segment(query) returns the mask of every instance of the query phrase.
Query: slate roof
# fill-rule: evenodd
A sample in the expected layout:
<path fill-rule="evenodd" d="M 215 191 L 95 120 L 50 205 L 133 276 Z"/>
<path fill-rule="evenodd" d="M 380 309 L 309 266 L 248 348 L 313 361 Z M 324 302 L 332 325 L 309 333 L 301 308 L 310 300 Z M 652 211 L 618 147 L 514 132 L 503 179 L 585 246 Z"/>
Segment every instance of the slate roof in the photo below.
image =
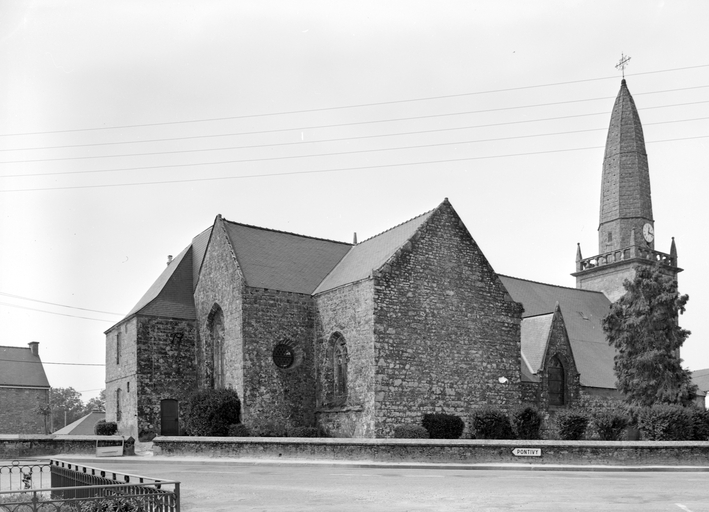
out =
<path fill-rule="evenodd" d="M 95 435 L 94 427 L 98 421 L 106 419 L 105 418 L 106 413 L 102 411 L 93 411 L 88 414 L 68 425 L 54 432 L 55 435 Z"/>
<path fill-rule="evenodd" d="M 602 320 L 609 310 L 611 303 L 604 293 L 535 282 L 508 276 L 500 275 L 503 284 L 514 300 L 523 304 L 524 308 L 523 318 L 546 314 L 553 312 L 557 301 L 560 305 L 582 386 L 615 389 L 616 378 L 614 371 L 614 348 L 608 345 L 602 329 Z"/>
<path fill-rule="evenodd" d="M 349 251 L 315 290 L 316 294 L 367 278 L 371 275 L 372 270 L 378 269 L 386 263 L 396 251 L 406 243 L 435 210 L 431 210 L 354 246 Z"/>
<path fill-rule="evenodd" d="M 352 244 L 316 238 L 225 221 L 225 227 L 246 282 L 248 286 L 306 294 L 312 294 L 321 282 L 350 249 Z"/>
<path fill-rule="evenodd" d="M 0 386 L 7 387 L 17 387 L 50 388 L 40 357 L 37 355 L 33 355 L 29 347 L 20 347 L 0 346 Z"/>

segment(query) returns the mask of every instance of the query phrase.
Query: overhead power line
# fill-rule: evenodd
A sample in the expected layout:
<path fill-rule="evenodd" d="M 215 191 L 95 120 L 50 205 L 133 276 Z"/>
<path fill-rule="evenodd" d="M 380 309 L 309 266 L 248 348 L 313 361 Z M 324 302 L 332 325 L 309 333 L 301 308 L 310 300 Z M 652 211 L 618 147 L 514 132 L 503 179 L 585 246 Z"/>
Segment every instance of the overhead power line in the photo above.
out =
<path fill-rule="evenodd" d="M 254 114 L 203 119 L 172 121 L 103 127 L 97 127 L 31 132 L 0 134 L 0 137 L 62 133 L 86 131 L 102 131 L 106 130 L 186 124 L 254 118 L 308 113 L 388 105 L 461 97 L 506 92 L 563 85 L 611 79 L 617 79 L 617 76 L 602 77 L 553 83 L 532 85 L 509 88 L 426 97 L 396 100 L 338 106 Z M 709 64 L 700 65 L 637 73 L 632 76 L 662 73 L 709 67 Z"/>
<path fill-rule="evenodd" d="M 100 319 L 81 316 L 55 312 L 34 308 L 23 306 L 2 302 L 0 302 L 0 305 L 22 309 L 31 310 L 51 314 L 76 318 L 96 321 L 103 322 L 115 322 L 115 320 Z"/>
<path fill-rule="evenodd" d="M 579 130 L 569 130 L 561 132 L 534 134 L 492 138 L 444 142 L 427 144 L 419 144 L 382 148 L 378 148 L 299 155 L 291 155 L 272 157 L 231 160 L 227 162 L 207 162 L 203 164 L 168 164 L 156 166 L 110 169 L 99 169 L 75 171 L 65 171 L 45 173 L 29 173 L 6 175 L 2 178 L 50 176 L 120 172 L 161 168 L 166 168 L 201 165 L 213 165 L 221 163 L 249 163 L 286 160 L 349 155 L 393 151 L 414 150 L 418 149 L 491 142 L 566 135 L 606 130 L 608 128 L 595 128 Z M 173 153 L 213 151 L 215 148 L 200 150 L 178 150 Z M 658 124 L 676 123 L 682 121 L 667 121 L 655 123 L 647 123 L 646 126 Z M 709 117 L 690 119 L 689 121 L 709 119 Z M 222 148 L 218 150 L 243 149 L 239 147 L 235 148 Z M 174 152 L 152 153 L 154 154 L 171 154 Z M 52 161 L 56 159 L 47 159 L 39 161 Z M 261 147 L 270 147 L 273 145 L 264 145 Z M 67 160 L 72 158 L 60 159 L 55 160 Z"/>
<path fill-rule="evenodd" d="M 272 177 L 283 176 L 342 172 L 360 170 L 378 169 L 447 163 L 502 158 L 569 152 L 596 149 L 602 149 L 604 146 L 590 146 L 588 147 L 574 148 L 533 152 L 484 156 L 465 157 L 452 159 L 445 159 L 430 161 L 408 162 L 329 169 L 269 173 L 245 175 L 158 181 L 110 184 L 88 185 L 19 189 L 0 190 L 0 192 L 25 192 L 83 189 L 108 188 L 131 186 L 138 186 L 201 182 Z M 705 138 L 709 138 L 709 134 L 700 136 L 679 138 L 651 141 L 646 141 L 646 144 L 672 142 Z M 233 163 L 229 161 L 223 162 L 214 162 L 206 164 L 189 164 L 159 167 L 181 167 L 203 165 L 213 165 Z"/>
<path fill-rule="evenodd" d="M 0 359 L 0 361 L 4 361 L 8 362 L 28 364 L 56 365 L 82 366 L 105 366 L 105 364 L 99 363 L 74 363 L 58 362 L 36 361 L 20 361 L 13 359 Z"/>
<path fill-rule="evenodd" d="M 194 149 L 114 155 L 105 155 L 38 159 L 19 161 L 0 162 L 2 164 L 95 159 L 166 155 L 247 149 L 267 148 L 347 141 L 396 136 L 413 135 L 468 129 L 464 127 L 456 127 L 379 135 L 371 135 L 311 141 L 305 141 L 281 143 Z M 359 153 L 388 151 L 452 145 L 502 141 L 541 137 L 548 137 L 606 130 L 607 127 L 579 130 L 568 130 L 560 132 L 522 135 L 484 139 L 479 139 L 427 144 L 417 144 L 413 146 L 368 149 L 328 153 L 235 160 L 229 163 L 240 163 L 328 156 L 346 155 Z M 133 169 L 115 169 L 72 171 L 66 171 L 42 173 L 5 174 L 1 178 L 29 177 L 120 172 L 128 170 L 140 170 L 144 168 Z M 647 126 L 703 120 L 709 119 L 709 117 L 701 117 L 688 119 L 664 121 L 644 124 Z"/>
<path fill-rule="evenodd" d="M 67 308 L 85 311 L 92 312 L 110 314 L 114 315 L 123 316 L 123 313 L 118 313 L 84 308 L 72 306 L 40 300 L 7 293 L 3 292 L 0 292 L 0 295 L 13 298 L 34 302 L 51 305 Z"/>

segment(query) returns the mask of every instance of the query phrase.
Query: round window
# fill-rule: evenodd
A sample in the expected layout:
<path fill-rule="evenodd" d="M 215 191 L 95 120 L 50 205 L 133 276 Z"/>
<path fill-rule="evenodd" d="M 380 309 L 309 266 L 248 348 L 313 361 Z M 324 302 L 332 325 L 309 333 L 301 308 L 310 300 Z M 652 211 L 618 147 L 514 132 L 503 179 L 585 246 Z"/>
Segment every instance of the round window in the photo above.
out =
<path fill-rule="evenodd" d="M 275 346 L 272 354 L 274 363 L 277 367 L 285 369 L 291 367 L 295 361 L 295 353 L 293 348 L 286 344 L 282 343 Z"/>

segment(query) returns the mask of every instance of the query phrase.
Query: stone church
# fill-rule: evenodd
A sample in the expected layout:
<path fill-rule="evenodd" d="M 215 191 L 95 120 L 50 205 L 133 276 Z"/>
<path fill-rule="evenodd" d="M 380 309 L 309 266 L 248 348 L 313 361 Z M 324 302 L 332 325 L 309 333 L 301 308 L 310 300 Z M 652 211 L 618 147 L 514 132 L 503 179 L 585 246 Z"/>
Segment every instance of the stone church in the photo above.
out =
<path fill-rule="evenodd" d="M 497 274 L 447 198 L 437 207 L 360 243 L 343 243 L 242 224 L 217 216 L 212 226 L 193 238 L 192 243 L 176 256 L 127 316 L 106 332 L 106 368 L 107 420 L 117 420 L 121 434 L 136 436 L 146 430 L 169 436 L 183 433 L 181 404 L 197 387 L 233 387 L 242 401 L 242 421 L 248 425 L 320 426 L 335 437 L 389 437 L 398 424 L 419 423 L 424 413 L 439 412 L 460 415 L 466 423 L 475 407 L 490 403 L 507 410 L 526 402 L 548 411 L 573 405 L 584 395 L 614 396 L 613 350 L 606 341 L 600 324 L 611 303 L 623 294 L 622 280 L 632 276 L 634 265 L 660 263 L 672 274 L 679 272 L 674 240 L 669 255 L 656 251 L 647 156 L 638 111 L 623 79 L 611 116 L 603 166 L 598 255 L 584 259 L 578 247 L 574 289 Z"/>

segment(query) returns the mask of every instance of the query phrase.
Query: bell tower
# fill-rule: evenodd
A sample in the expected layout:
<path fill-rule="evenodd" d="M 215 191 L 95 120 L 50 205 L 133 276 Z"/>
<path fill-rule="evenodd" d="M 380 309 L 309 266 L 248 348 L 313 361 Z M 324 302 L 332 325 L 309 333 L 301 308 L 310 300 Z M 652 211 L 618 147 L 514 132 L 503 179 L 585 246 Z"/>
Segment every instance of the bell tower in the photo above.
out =
<path fill-rule="evenodd" d="M 677 256 L 674 238 L 668 255 L 655 250 L 655 229 L 652 208 L 649 168 L 642 126 L 634 101 L 623 78 L 613 109 L 607 136 L 603 166 L 598 234 L 598 254 L 590 258 L 583 258 L 579 244 L 576 260 L 576 288 L 603 291 L 611 301 L 615 301 L 625 293 L 623 282 L 634 277 L 634 269 L 637 265 L 659 263 L 670 273 L 675 275 L 682 270 L 677 267 Z"/>

